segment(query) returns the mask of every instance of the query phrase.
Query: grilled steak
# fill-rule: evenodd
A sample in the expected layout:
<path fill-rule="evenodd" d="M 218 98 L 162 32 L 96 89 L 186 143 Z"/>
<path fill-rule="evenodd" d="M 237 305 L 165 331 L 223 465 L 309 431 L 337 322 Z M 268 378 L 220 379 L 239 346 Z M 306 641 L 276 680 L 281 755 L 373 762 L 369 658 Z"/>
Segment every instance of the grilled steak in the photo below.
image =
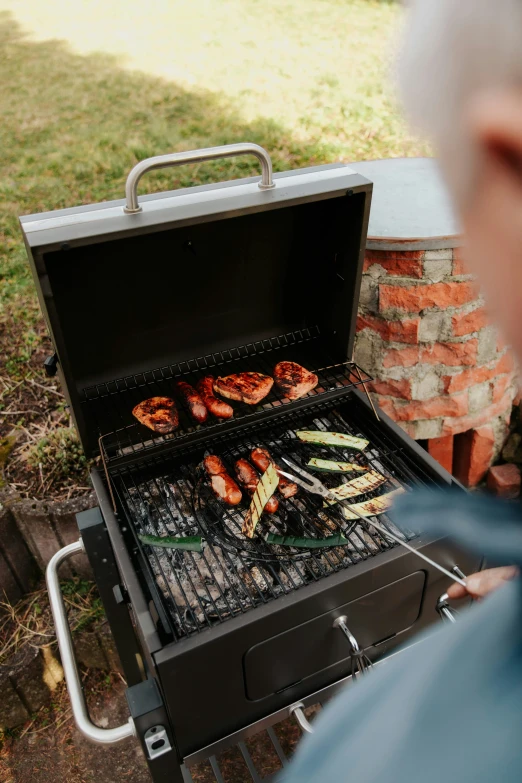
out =
<path fill-rule="evenodd" d="M 205 422 L 208 417 L 208 412 L 200 395 L 191 385 L 183 381 L 176 382 L 176 388 L 180 396 L 185 403 L 192 417 L 199 423 Z"/>
<path fill-rule="evenodd" d="M 156 396 L 145 400 L 136 405 L 132 412 L 139 422 L 152 430 L 161 434 L 165 434 L 177 429 L 179 422 L 179 415 L 174 400 L 168 397 Z"/>
<path fill-rule="evenodd" d="M 274 382 L 272 378 L 266 375 L 255 372 L 244 372 L 237 374 L 231 375 L 224 377 L 218 377 L 214 384 L 214 391 L 227 398 L 230 399 L 252 405 L 258 404 L 270 391 Z"/>
<path fill-rule="evenodd" d="M 318 376 L 295 362 L 283 361 L 277 364 L 274 369 L 274 379 L 276 384 L 287 398 L 291 400 L 296 400 L 305 395 L 316 387 L 318 383 Z"/>
<path fill-rule="evenodd" d="M 278 467 L 267 450 L 263 448 L 255 448 L 251 453 L 250 457 L 253 463 L 258 469 L 264 473 L 268 467 L 270 463 L 274 464 L 275 470 L 279 473 Z M 289 481 L 286 477 L 279 475 L 279 479 L 278 491 L 286 498 L 293 497 L 298 491 L 298 486 L 293 482 Z"/>
<path fill-rule="evenodd" d="M 241 485 L 245 487 L 246 491 L 252 496 L 256 489 L 259 482 L 259 478 L 255 470 L 246 459 L 238 459 L 235 464 L 235 469 L 237 477 Z M 264 507 L 264 511 L 271 513 L 275 513 L 280 505 L 274 496 L 271 496 Z"/>
<path fill-rule="evenodd" d="M 221 459 L 214 455 L 210 455 L 204 458 L 204 466 L 210 479 L 212 488 L 215 494 L 219 499 L 232 506 L 237 505 L 242 500 L 242 494 L 236 483 L 229 475 Z"/>
<path fill-rule="evenodd" d="M 214 383 L 214 377 L 210 375 L 202 378 L 197 382 L 196 386 L 206 408 L 215 416 L 219 418 L 227 419 L 232 417 L 234 412 L 232 407 L 227 403 L 219 399 L 215 396 L 213 391 Z"/>

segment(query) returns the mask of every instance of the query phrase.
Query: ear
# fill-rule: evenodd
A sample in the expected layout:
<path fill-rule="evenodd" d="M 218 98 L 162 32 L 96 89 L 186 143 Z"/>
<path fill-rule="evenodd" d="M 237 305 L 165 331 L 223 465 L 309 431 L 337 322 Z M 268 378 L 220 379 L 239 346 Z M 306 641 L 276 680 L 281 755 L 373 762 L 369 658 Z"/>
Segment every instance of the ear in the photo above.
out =
<path fill-rule="evenodd" d="M 465 123 L 472 144 L 478 154 L 483 175 L 491 177 L 494 172 L 497 176 L 507 177 L 511 180 L 510 186 L 514 188 L 522 188 L 522 90 L 514 88 L 485 92 L 472 100 L 466 113 Z"/>

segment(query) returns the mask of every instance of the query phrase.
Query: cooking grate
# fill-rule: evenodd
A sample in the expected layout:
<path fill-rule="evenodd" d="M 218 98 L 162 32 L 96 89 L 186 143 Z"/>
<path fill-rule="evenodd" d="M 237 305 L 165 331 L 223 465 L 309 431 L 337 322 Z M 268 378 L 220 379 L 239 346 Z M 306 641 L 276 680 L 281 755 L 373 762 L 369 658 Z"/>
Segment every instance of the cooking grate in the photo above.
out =
<path fill-rule="evenodd" d="M 256 420 L 274 414 L 275 409 L 290 405 L 295 408 L 321 396 L 329 398 L 372 379 L 354 363 L 340 362 L 327 353 L 318 327 L 312 327 L 227 350 L 86 388 L 82 393 L 86 416 L 101 439 L 100 443 L 106 462 L 114 462 L 117 458 L 137 454 L 140 458 L 153 448 L 167 444 L 176 446 L 182 442 L 202 440 L 214 433 L 233 429 L 240 422 Z M 274 385 L 269 395 L 257 407 L 233 402 L 234 416 L 232 420 L 220 420 L 210 415 L 204 424 L 196 425 L 183 403 L 174 393 L 173 382 L 181 377 L 193 386 L 206 374 L 224 375 L 247 371 L 255 371 L 271 375 L 276 363 L 284 360 L 296 361 L 319 376 L 318 386 L 301 400 L 292 402 L 285 398 Z M 180 416 L 180 423 L 177 431 L 164 435 L 157 435 L 136 420 L 131 413 L 135 405 L 150 396 L 175 396 Z"/>
<path fill-rule="evenodd" d="M 144 470 L 136 467 L 126 468 L 113 477 L 115 492 L 127 519 L 127 531 L 135 534 L 133 549 L 153 596 L 158 601 L 164 625 L 177 638 L 190 635 L 276 598 L 391 548 L 394 544 L 359 523 L 345 523 L 337 507 L 322 508 L 316 497 L 300 491 L 294 498 L 280 500 L 280 509 L 275 515 L 264 515 L 254 540 L 245 539 L 240 531 L 248 500 L 232 510 L 202 489 L 201 460 L 205 452 L 192 450 L 175 460 L 157 459 Z M 233 463 L 239 456 L 248 457 L 254 446 L 265 446 L 277 460 L 284 452 L 304 466 L 311 456 L 331 456 L 333 450 L 300 442 L 294 432 L 299 429 L 333 430 L 368 438 L 373 415 L 352 408 L 350 401 L 338 409 L 331 403 L 320 403 L 306 413 L 294 411 L 271 423 L 242 430 L 240 440 L 225 435 L 214 443 L 212 452 L 220 455 L 233 476 Z M 335 450 L 336 458 L 357 463 L 379 472 L 387 480 L 376 491 L 353 499 L 358 502 L 396 488 L 434 482 L 402 449 L 376 427 L 368 447 L 361 453 L 342 448 Z M 319 538 L 341 528 L 349 543 L 334 548 L 304 551 L 267 545 L 262 536 L 268 531 Z M 159 535 L 203 535 L 206 542 L 202 553 L 161 549 L 143 545 L 135 533 Z M 321 474 L 321 479 L 331 487 L 342 483 L 343 476 Z M 380 515 L 379 522 L 401 536 L 386 515 Z"/>

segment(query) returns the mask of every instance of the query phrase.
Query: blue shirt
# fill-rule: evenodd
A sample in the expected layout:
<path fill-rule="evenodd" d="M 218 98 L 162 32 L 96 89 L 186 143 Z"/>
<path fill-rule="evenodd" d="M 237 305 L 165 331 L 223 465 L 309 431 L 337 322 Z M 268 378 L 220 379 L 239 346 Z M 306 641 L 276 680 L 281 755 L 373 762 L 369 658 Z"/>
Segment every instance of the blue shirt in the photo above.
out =
<path fill-rule="evenodd" d="M 328 705 L 314 723 L 315 734 L 304 738 L 291 765 L 285 770 L 284 783 L 448 783 L 522 783 L 522 584 L 519 578 L 459 615 L 456 625 L 442 624 L 424 636 L 423 643 L 414 645 L 347 688 Z M 453 536 L 456 541 L 493 559 L 496 564 L 522 564 L 522 505 L 503 502 L 482 495 L 457 492 L 423 492 L 400 498 L 393 515 L 411 529 L 421 528 Z"/>

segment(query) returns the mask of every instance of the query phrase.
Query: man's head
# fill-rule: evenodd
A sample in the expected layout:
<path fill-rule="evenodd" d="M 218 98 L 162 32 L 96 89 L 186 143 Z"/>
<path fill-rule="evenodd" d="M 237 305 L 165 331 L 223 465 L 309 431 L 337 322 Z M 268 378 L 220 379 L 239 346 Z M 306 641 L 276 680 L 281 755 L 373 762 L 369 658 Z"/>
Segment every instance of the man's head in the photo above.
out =
<path fill-rule="evenodd" d="M 501 326 L 504 334 L 522 361 L 522 0 L 412 0 L 399 66 L 399 79 L 406 109 L 414 123 L 428 134 L 433 142 L 460 216 L 466 238 L 468 260 L 483 289 L 493 316 Z"/>

